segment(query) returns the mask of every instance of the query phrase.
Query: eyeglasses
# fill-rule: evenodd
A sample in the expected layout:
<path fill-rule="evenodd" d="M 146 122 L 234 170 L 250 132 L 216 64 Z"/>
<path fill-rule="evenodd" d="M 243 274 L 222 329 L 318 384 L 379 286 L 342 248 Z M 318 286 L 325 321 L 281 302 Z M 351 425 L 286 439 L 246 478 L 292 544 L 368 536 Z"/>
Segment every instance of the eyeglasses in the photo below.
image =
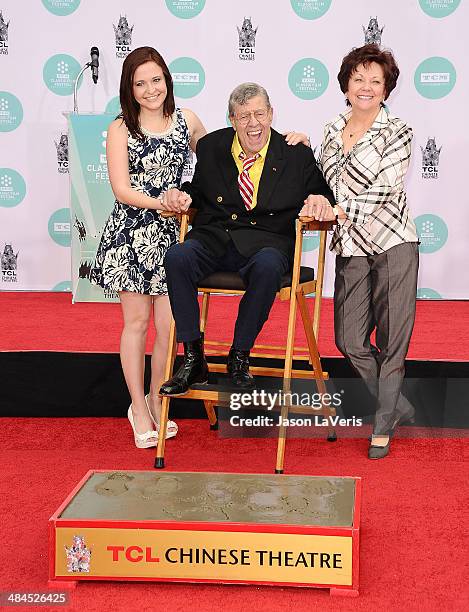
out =
<path fill-rule="evenodd" d="M 242 113 L 236 116 L 235 117 L 239 124 L 243 125 L 247 124 L 252 116 L 259 122 L 262 122 L 266 120 L 268 116 L 268 110 L 257 110 L 255 111 Z"/>

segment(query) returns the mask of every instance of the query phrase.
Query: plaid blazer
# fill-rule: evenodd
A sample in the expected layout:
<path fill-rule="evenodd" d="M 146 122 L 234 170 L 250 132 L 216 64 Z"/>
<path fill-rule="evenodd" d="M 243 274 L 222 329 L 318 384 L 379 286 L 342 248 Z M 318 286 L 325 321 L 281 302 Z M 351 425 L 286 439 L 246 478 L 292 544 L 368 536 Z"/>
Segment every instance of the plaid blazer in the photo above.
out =
<path fill-rule="evenodd" d="M 410 162 L 412 131 L 402 120 L 390 116 L 383 107 L 371 127 L 360 139 L 346 156 L 343 151 L 342 131 L 350 116 L 351 111 L 341 114 L 332 122 L 326 125 L 319 160 L 324 177 L 334 193 L 337 202 L 348 217 L 339 221 L 334 232 L 330 248 L 341 256 L 364 256 L 382 253 L 392 247 L 405 242 L 418 242 L 416 228 L 407 205 L 403 182 Z"/>

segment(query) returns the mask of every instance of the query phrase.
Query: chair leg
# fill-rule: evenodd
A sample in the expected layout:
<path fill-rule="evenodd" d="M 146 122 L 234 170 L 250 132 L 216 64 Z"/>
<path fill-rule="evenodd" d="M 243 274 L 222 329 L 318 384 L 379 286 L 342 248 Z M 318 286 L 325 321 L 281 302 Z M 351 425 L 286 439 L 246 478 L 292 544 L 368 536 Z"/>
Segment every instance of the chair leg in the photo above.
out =
<path fill-rule="evenodd" d="M 218 430 L 218 421 L 216 413 L 214 407 L 214 402 L 208 400 L 204 400 L 204 405 L 210 425 L 210 430 Z"/>
<path fill-rule="evenodd" d="M 167 396 L 163 396 L 161 406 L 160 426 L 159 429 L 157 449 L 154 467 L 158 469 L 164 468 L 164 456 L 166 436 L 167 423 L 168 419 L 169 407 L 170 398 Z"/>
<path fill-rule="evenodd" d="M 281 424 L 279 428 L 276 463 L 275 474 L 282 474 L 284 470 L 284 459 L 286 444 L 287 427 L 283 424 L 285 419 L 286 421 L 289 416 L 289 406 L 285 399 L 285 395 L 291 388 L 289 384 L 284 384 L 284 402 L 282 402 L 280 413 L 281 417 Z"/>
<path fill-rule="evenodd" d="M 204 292 L 202 298 L 202 302 L 200 316 L 200 328 L 201 336 L 203 339 L 205 335 L 208 313 L 208 309 L 209 305 L 210 295 L 208 292 Z"/>
<path fill-rule="evenodd" d="M 163 396 L 162 400 L 159 432 L 154 467 L 159 469 L 164 467 L 164 456 L 169 407 L 170 398 L 167 396 Z M 165 370 L 165 380 L 169 379 L 173 370 L 174 363 L 177 349 L 175 323 L 173 319 L 171 319 L 168 348 L 168 353 Z"/>
<path fill-rule="evenodd" d="M 315 335 L 313 329 L 311 318 L 304 293 L 301 289 L 297 297 L 309 351 L 311 362 L 316 375 L 316 384 L 318 392 L 322 395 L 328 392 L 324 381 L 324 374 L 322 368 L 321 362 Z M 337 436 L 334 428 L 329 421 L 327 439 L 329 441 L 337 441 Z M 334 407 L 331 406 L 326 408 L 323 406 L 320 413 L 324 413 L 328 416 L 335 416 L 336 413 Z"/>
<path fill-rule="evenodd" d="M 289 316 L 286 353 L 285 359 L 283 385 L 284 399 L 281 406 L 281 411 L 282 423 L 279 427 L 279 431 L 276 464 L 275 473 L 279 474 L 283 473 L 287 431 L 287 427 L 283 425 L 284 419 L 288 420 L 289 412 L 289 407 L 285 399 L 285 395 L 291 391 L 291 376 L 294 346 L 296 315 L 296 299 L 294 303 L 290 302 L 290 314 L 293 313 L 293 316 Z"/>
<path fill-rule="evenodd" d="M 302 240 L 301 224 L 297 223 L 296 233 L 295 252 L 293 266 L 292 282 L 290 292 L 290 300 L 285 358 L 283 384 L 283 389 L 285 393 L 291 390 L 291 380 L 296 324 L 297 296 L 297 291 L 299 280 Z M 283 424 L 283 419 L 288 418 L 289 408 L 285 401 L 281 408 L 282 423 L 279 428 L 279 432 L 275 473 L 283 474 L 287 429 Z"/>

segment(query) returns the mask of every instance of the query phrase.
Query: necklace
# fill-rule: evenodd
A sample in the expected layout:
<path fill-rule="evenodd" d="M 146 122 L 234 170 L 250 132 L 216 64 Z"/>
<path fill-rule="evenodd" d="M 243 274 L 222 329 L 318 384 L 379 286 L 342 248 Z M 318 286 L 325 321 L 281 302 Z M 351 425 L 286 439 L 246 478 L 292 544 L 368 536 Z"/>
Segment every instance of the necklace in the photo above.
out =
<path fill-rule="evenodd" d="M 348 121 L 346 124 L 343 129 L 343 133 L 351 129 L 353 129 L 353 132 L 350 132 L 348 135 L 349 138 L 353 138 L 355 136 L 360 137 L 368 131 L 373 124 L 374 120 L 373 121 L 362 128 L 358 128 L 354 129 L 350 127 Z"/>
<path fill-rule="evenodd" d="M 348 134 L 349 138 L 352 138 L 357 135 L 361 135 L 365 133 L 366 132 L 368 128 L 363 128 L 365 129 L 358 129 L 353 131 Z"/>

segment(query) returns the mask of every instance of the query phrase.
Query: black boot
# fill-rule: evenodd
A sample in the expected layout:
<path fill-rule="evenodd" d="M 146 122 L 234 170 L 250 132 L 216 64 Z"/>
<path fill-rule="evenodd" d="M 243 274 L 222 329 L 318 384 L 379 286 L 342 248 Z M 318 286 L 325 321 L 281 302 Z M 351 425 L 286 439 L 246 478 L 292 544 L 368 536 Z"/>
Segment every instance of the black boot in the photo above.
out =
<path fill-rule="evenodd" d="M 227 371 L 230 377 L 231 382 L 237 387 L 247 389 L 254 387 L 254 378 L 249 372 L 249 351 L 237 350 L 232 347 L 229 352 L 227 364 Z"/>
<path fill-rule="evenodd" d="M 160 395 L 181 395 L 187 392 L 190 386 L 195 383 L 204 383 L 208 382 L 208 366 L 204 355 L 202 338 L 190 342 L 184 343 L 184 362 L 175 374 L 167 381 L 163 383 L 159 391 Z"/>

